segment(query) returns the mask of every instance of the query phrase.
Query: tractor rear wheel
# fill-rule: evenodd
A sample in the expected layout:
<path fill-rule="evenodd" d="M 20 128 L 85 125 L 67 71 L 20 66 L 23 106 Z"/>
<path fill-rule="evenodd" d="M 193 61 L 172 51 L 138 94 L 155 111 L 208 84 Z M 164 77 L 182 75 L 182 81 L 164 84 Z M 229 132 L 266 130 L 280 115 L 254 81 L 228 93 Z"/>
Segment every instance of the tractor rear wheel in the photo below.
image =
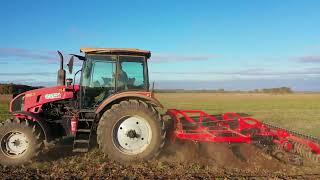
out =
<path fill-rule="evenodd" d="M 122 163 L 129 162 L 150 160 L 158 155 L 163 147 L 165 142 L 165 128 L 164 123 L 159 114 L 151 105 L 142 101 L 134 100 L 127 100 L 114 105 L 102 115 L 98 126 L 97 137 L 99 146 L 104 153 L 111 159 Z"/>
<path fill-rule="evenodd" d="M 25 164 L 31 161 L 39 152 L 41 144 L 39 140 L 40 134 L 37 137 L 36 132 L 36 126 L 32 123 L 27 120 L 23 119 L 16 118 L 14 119 L 8 119 L 7 121 L 0 123 L 0 141 L 1 145 L 0 152 L 0 164 L 6 166 L 16 166 Z"/>

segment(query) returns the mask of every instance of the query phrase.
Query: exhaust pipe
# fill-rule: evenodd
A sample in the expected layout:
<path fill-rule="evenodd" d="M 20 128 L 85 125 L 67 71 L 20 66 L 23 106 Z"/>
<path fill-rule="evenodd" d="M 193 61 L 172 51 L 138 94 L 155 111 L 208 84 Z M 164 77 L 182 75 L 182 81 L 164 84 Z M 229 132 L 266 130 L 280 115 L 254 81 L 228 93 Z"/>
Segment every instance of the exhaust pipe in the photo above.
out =
<path fill-rule="evenodd" d="M 63 86 L 65 85 L 66 77 L 66 72 L 63 67 L 64 60 L 63 57 L 62 53 L 59 51 L 57 51 L 60 57 L 60 69 L 58 71 L 57 83 L 58 85 Z"/>

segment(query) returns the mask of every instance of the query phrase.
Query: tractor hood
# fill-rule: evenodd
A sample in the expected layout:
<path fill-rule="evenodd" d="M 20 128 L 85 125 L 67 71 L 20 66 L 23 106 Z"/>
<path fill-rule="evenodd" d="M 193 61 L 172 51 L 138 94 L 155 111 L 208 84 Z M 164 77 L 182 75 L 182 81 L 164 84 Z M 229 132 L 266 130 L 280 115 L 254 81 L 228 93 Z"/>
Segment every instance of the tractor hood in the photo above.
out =
<path fill-rule="evenodd" d="M 10 112 L 15 112 L 24 111 L 28 112 L 39 113 L 43 104 L 51 102 L 57 101 L 74 98 L 75 94 L 75 92 L 79 91 L 79 85 L 76 85 L 72 86 L 53 86 L 55 87 L 42 88 L 24 92 L 24 93 L 20 94 L 13 99 L 10 104 Z"/>

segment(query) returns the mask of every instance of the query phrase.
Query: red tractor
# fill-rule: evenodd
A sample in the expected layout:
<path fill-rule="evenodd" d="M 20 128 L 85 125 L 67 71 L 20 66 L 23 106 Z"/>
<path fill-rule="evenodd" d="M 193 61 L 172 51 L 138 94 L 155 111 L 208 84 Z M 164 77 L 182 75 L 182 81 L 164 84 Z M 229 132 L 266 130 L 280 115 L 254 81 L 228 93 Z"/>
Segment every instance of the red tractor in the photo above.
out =
<path fill-rule="evenodd" d="M 166 133 L 164 122 L 160 111 L 162 106 L 149 89 L 149 82 L 147 61 L 151 55 L 150 51 L 135 49 L 97 48 L 83 48 L 79 51 L 85 52 L 85 56 L 72 55 L 68 64 L 69 72 L 72 73 L 75 56 L 83 62 L 81 70 L 77 71 L 73 79 L 66 79 L 66 73 L 63 67 L 63 57 L 60 51 L 61 67 L 58 73 L 58 85 L 54 87 L 44 88 L 28 91 L 17 96 L 11 101 L 10 110 L 14 117 L 0 124 L 0 138 L 1 142 L 0 165 L 13 166 L 24 164 L 32 160 L 47 144 L 55 139 L 65 136 L 74 136 L 73 152 L 87 152 L 91 141 L 96 139 L 101 150 L 111 159 L 121 162 L 128 162 L 146 160 L 156 157 L 164 146 L 166 134 L 173 142 L 175 138 L 197 141 L 206 141 L 218 143 L 247 143 L 254 144 L 280 160 L 298 165 L 302 163 L 302 156 L 314 161 L 320 164 L 320 139 L 264 123 L 250 117 L 244 117 L 236 113 L 227 113 L 220 115 L 212 115 L 200 110 L 185 110 L 169 109 L 166 114 L 172 119 L 172 126 L 167 128 L 172 130 Z M 81 72 L 80 84 L 75 84 L 75 77 Z"/>
<path fill-rule="evenodd" d="M 157 109 L 162 107 L 159 101 L 154 98 L 153 93 L 149 91 L 149 82 L 147 61 L 151 55 L 150 51 L 135 49 L 97 48 L 82 48 L 81 50 L 86 56 L 72 55 L 68 65 L 70 74 L 72 73 L 74 56 L 83 61 L 82 69 L 76 73 L 81 72 L 80 84 L 73 84 L 73 79 L 66 79 L 66 73 L 63 67 L 63 57 L 60 51 L 61 67 L 58 73 L 58 85 L 53 87 L 31 90 L 14 97 L 10 104 L 10 111 L 15 117 L 0 124 L 0 136 L 1 142 L 0 163 L 4 165 L 18 165 L 26 163 L 34 158 L 45 145 L 55 139 L 65 136 L 74 135 L 73 152 L 87 152 L 92 137 L 96 137 L 100 148 L 110 158 L 122 162 L 138 160 L 148 160 L 158 155 L 165 142 L 165 134 L 164 123 Z"/>

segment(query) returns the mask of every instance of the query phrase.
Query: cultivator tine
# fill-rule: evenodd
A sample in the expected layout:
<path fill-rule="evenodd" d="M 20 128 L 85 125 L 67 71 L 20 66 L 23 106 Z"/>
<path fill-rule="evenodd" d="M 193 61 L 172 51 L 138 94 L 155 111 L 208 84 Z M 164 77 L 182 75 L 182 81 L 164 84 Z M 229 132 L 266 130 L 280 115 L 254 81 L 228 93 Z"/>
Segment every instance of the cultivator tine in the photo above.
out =
<path fill-rule="evenodd" d="M 247 160 L 243 155 L 240 150 L 240 148 L 239 144 L 230 144 L 229 148 L 230 148 L 234 155 L 242 161 L 247 161 Z"/>

